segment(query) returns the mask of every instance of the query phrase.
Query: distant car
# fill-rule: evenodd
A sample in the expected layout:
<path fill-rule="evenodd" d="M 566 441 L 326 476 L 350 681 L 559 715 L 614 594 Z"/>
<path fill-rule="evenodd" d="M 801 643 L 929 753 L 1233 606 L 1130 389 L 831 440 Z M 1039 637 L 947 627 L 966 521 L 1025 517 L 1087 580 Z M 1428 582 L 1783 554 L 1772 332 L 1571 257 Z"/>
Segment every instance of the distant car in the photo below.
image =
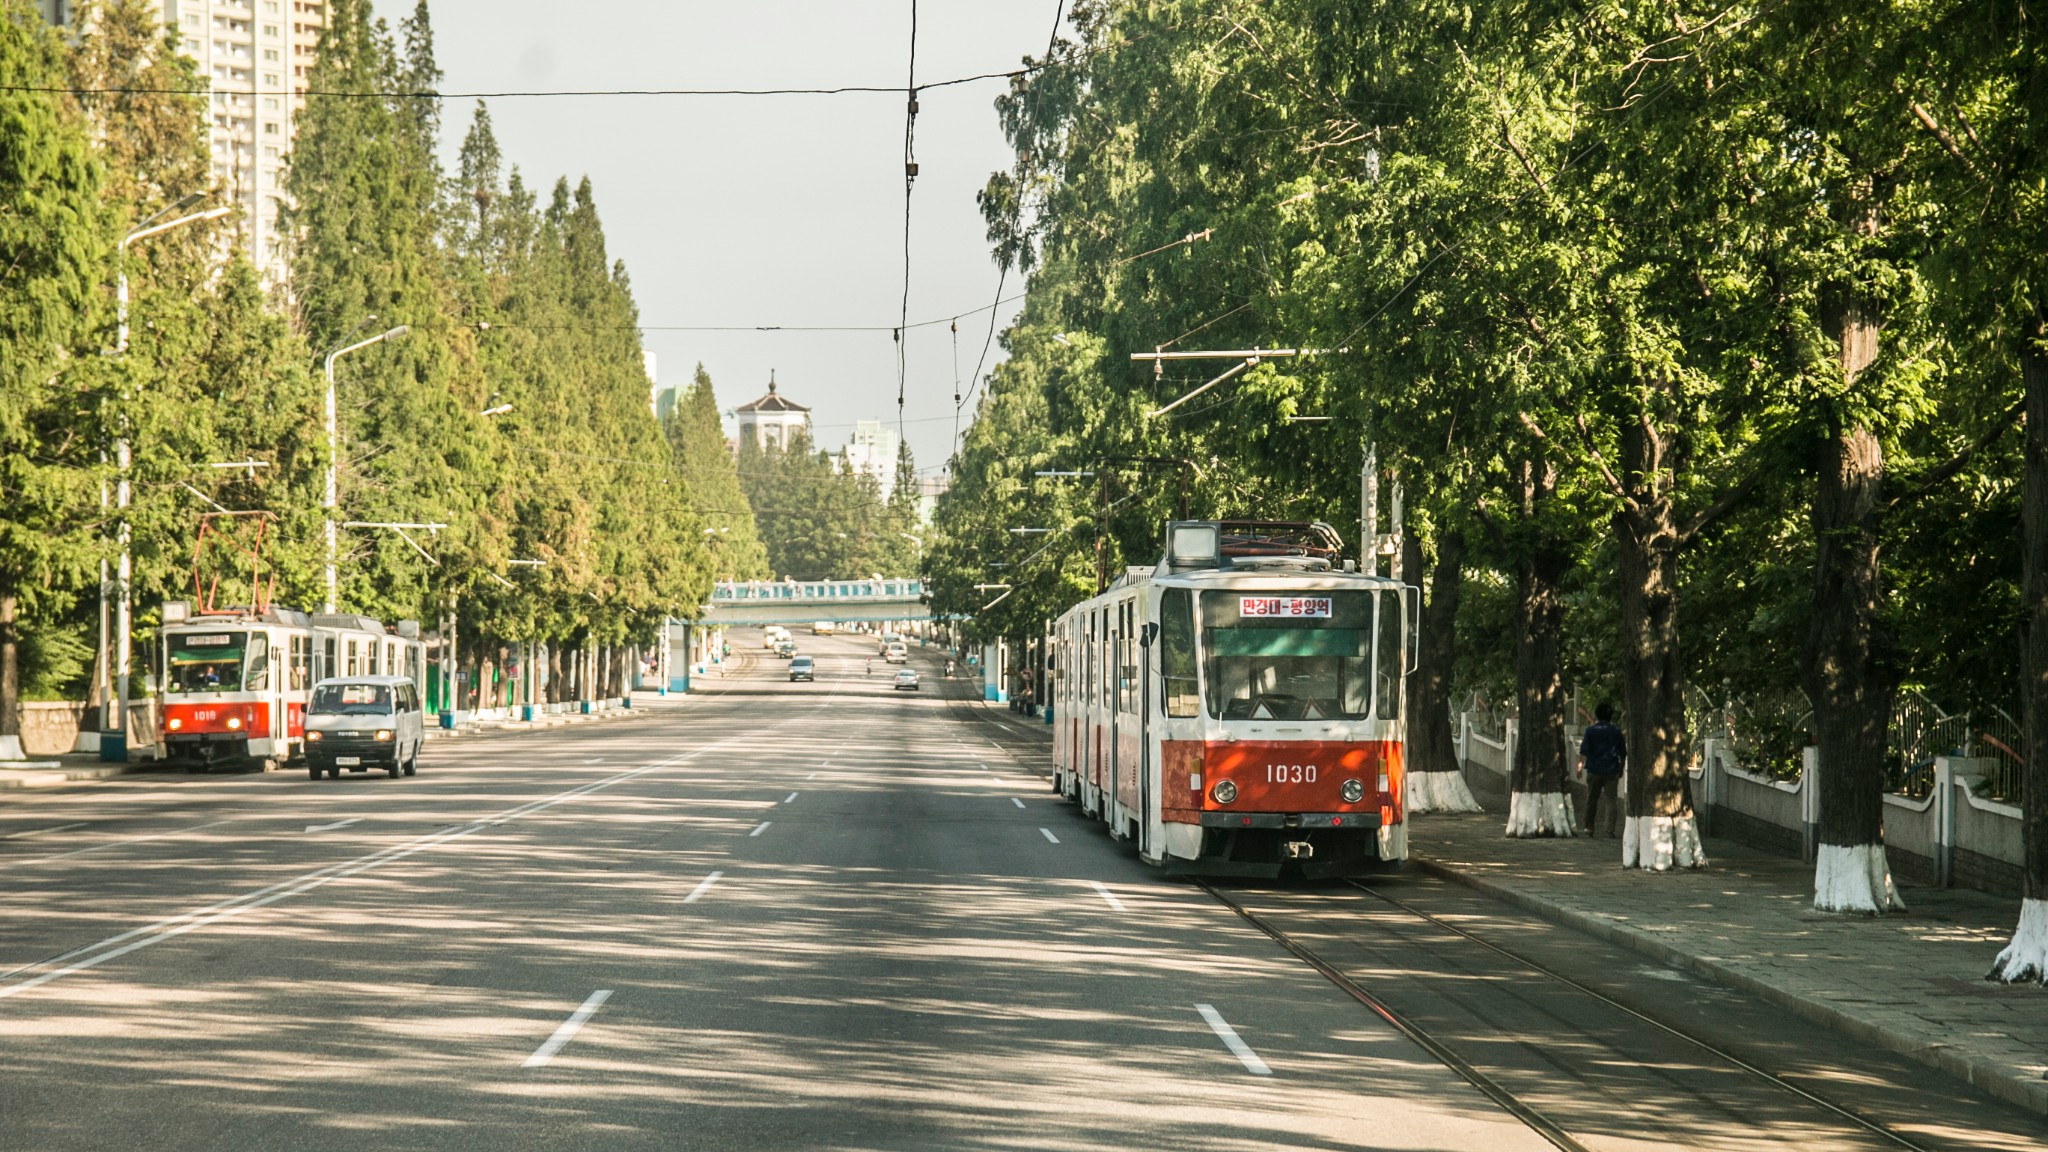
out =
<path fill-rule="evenodd" d="M 791 658 L 788 665 L 789 681 L 794 682 L 799 680 L 808 681 L 814 681 L 814 658 L 809 656 L 798 655 Z"/>
<path fill-rule="evenodd" d="M 786 658 L 794 656 L 797 650 L 797 646 L 793 640 L 784 639 L 776 642 L 774 649 L 777 655 Z"/>
<path fill-rule="evenodd" d="M 892 632 L 884 631 L 878 635 L 878 650 L 885 654 L 891 646 L 901 643 L 901 638 Z"/>
<path fill-rule="evenodd" d="M 815 622 L 812 626 L 812 635 L 832 635 L 836 630 L 836 626 L 833 622 L 825 621 Z"/>
<path fill-rule="evenodd" d="M 899 690 L 920 690 L 919 673 L 915 669 L 903 668 L 896 673 L 893 688 Z"/>
<path fill-rule="evenodd" d="M 907 663 L 907 649 L 900 641 L 889 645 L 884 650 L 885 662 L 893 664 Z"/>

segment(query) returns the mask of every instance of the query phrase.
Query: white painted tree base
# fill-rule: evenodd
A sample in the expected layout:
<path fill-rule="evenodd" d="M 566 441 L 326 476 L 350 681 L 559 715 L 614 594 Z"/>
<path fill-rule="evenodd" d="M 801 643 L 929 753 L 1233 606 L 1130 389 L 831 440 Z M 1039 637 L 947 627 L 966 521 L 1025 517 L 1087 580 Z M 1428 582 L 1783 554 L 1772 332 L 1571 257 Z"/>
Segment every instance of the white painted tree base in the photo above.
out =
<path fill-rule="evenodd" d="M 1875 914 L 1906 909 L 1889 876 L 1888 865 L 1882 844 L 1836 845 L 1822 843 L 1819 847 L 1816 869 L 1814 907 L 1821 911 Z"/>
<path fill-rule="evenodd" d="M 1698 831 L 1696 818 L 1692 815 L 1675 817 L 1646 816 L 1625 818 L 1623 836 L 1623 867 L 1657 871 L 1703 867 L 1708 863 Z"/>
<path fill-rule="evenodd" d="M 1538 793 L 1512 792 L 1510 798 L 1510 807 L 1504 835 L 1514 838 L 1554 837 L 1573 837 L 1576 825 L 1571 798 L 1563 793 Z"/>
<path fill-rule="evenodd" d="M 1482 811 L 1460 772 L 1413 772 L 1406 777 L 1407 793 L 1407 811 L 1411 814 L 1434 812 L 1478 812 Z"/>
<path fill-rule="evenodd" d="M 2023 900 L 2018 926 L 2009 945 L 2000 952 L 1987 978 L 1993 980 L 2010 983 L 2033 982 L 2048 985 L 2048 900 L 2030 898 Z"/>

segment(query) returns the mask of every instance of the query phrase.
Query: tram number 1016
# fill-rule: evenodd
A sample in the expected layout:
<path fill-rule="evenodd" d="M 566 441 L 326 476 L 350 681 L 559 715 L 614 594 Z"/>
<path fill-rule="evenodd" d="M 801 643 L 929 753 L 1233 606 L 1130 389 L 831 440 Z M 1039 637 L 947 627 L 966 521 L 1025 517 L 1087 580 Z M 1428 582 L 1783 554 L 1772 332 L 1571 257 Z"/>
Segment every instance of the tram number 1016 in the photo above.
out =
<path fill-rule="evenodd" d="M 1318 768 L 1314 764 L 1304 765 L 1267 764 L 1267 783 L 1313 783 L 1317 780 Z"/>

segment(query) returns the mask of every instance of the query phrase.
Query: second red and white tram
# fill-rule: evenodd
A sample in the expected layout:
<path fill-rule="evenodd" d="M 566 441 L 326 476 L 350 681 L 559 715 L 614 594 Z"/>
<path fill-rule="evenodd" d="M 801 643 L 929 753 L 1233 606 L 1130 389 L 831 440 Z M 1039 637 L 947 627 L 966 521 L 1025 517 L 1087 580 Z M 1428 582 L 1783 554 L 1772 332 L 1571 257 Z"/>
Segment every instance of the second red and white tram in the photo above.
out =
<path fill-rule="evenodd" d="M 1270 877 L 1293 871 L 1312 878 L 1361 874 L 1406 858 L 1403 690 L 1418 621 L 1418 591 L 1395 580 L 1357 572 L 1338 558 L 1339 541 L 1328 525 L 1247 521 L 1170 522 L 1165 556 L 1156 567 L 1130 569 L 1100 594 L 1062 615 L 1049 638 L 1053 678 L 1055 786 L 1121 838 L 1133 840 L 1142 858 L 1174 872 Z"/>
<path fill-rule="evenodd" d="M 332 676 L 387 675 L 410 677 L 424 693 L 426 672 L 425 651 L 416 622 L 405 621 L 390 629 L 373 618 L 349 614 L 309 614 L 281 607 L 196 613 L 184 602 L 166 603 L 162 641 L 162 698 L 161 735 L 168 758 L 203 765 L 257 763 L 275 766 L 303 754 L 305 710 L 313 684 Z"/>

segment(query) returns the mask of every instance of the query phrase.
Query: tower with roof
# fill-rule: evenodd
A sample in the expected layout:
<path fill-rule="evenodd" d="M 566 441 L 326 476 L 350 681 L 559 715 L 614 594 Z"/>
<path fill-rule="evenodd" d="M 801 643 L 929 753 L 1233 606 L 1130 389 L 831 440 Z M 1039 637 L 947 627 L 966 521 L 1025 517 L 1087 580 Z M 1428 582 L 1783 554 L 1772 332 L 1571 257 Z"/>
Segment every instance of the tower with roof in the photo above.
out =
<path fill-rule="evenodd" d="M 788 445 L 795 432 L 808 427 L 810 410 L 778 393 L 772 369 L 767 393 L 753 402 L 737 407 L 734 411 L 737 423 L 737 442 L 743 445 L 751 442 L 756 448 L 764 450 L 780 450 Z"/>

